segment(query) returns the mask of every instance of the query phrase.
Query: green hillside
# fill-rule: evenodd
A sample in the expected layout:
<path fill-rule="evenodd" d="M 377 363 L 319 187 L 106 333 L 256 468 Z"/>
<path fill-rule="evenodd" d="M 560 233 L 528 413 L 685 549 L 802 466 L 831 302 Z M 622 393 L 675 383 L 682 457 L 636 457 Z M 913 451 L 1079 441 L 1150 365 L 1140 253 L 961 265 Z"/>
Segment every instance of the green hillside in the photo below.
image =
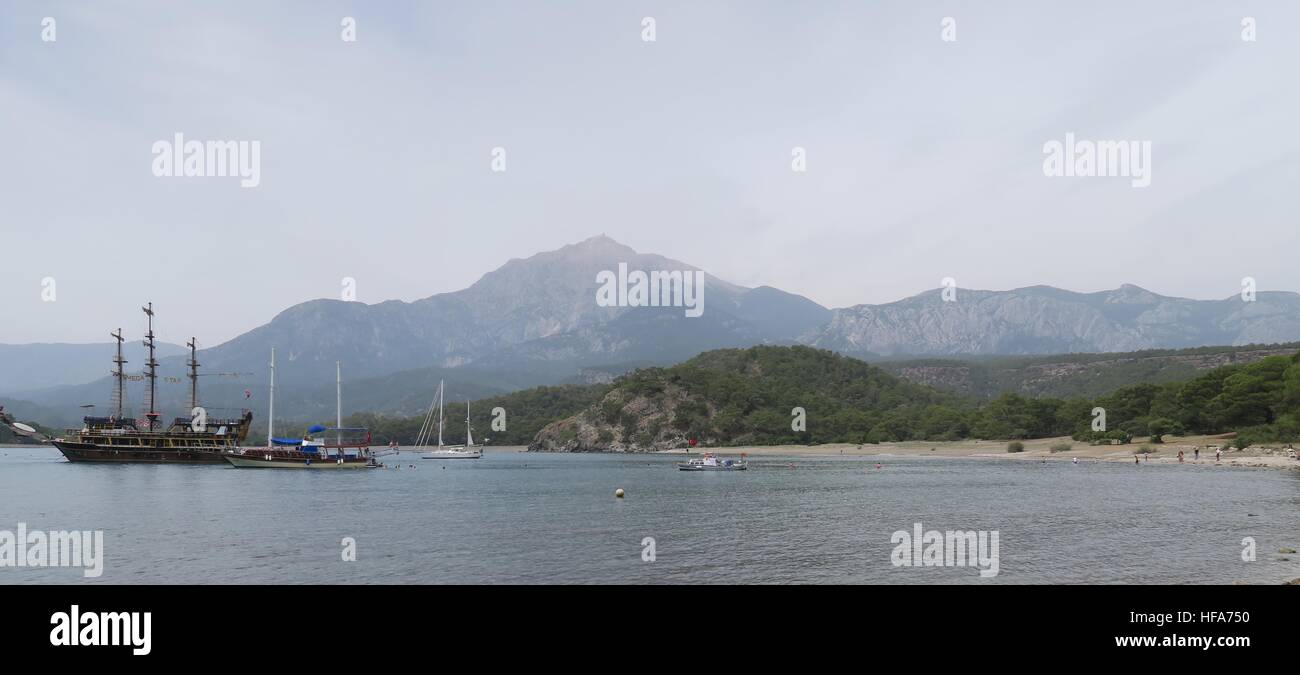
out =
<path fill-rule="evenodd" d="M 642 369 L 622 377 L 591 406 L 540 431 L 532 446 L 541 450 L 649 449 L 679 446 L 692 439 L 706 445 L 731 445 L 929 440 L 1040 438 L 1069 435 L 1085 440 L 1155 434 L 1240 432 L 1244 442 L 1292 440 L 1300 436 L 1300 354 L 1267 357 L 1250 364 L 1223 366 L 1183 382 L 1130 385 L 1100 397 L 1031 397 L 1009 392 L 990 400 L 959 396 L 901 380 L 876 367 L 832 352 L 802 347 L 759 347 L 709 352 L 671 368 Z M 1093 409 L 1106 409 L 1107 433 L 1092 432 Z M 792 408 L 806 411 L 806 429 L 792 429 Z"/>
<path fill-rule="evenodd" d="M 1069 397 L 1082 396 L 1094 397 L 1109 394 L 1124 386 L 1142 383 L 1161 384 L 1188 380 L 1217 367 L 1250 363 L 1272 356 L 1293 354 L 1300 349 L 1300 343 L 1205 347 L 1175 350 L 1150 350 L 1124 353 L 1070 354 L 1043 356 L 993 356 L 888 360 L 873 363 L 887 372 L 911 381 L 960 394 L 989 399 L 1005 393 L 1016 393 L 1031 396 Z"/>

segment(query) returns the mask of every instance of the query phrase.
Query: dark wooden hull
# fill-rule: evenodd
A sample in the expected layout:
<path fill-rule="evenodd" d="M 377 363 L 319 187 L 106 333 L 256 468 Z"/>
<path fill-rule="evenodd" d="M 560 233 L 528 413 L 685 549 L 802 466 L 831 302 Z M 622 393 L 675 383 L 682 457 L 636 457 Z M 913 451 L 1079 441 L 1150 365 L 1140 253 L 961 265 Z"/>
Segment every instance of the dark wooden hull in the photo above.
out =
<path fill-rule="evenodd" d="M 193 464 L 225 464 L 221 448 L 158 448 L 139 446 L 123 446 L 105 447 L 94 444 L 60 440 L 51 441 L 70 462 Z"/>
<path fill-rule="evenodd" d="M 222 459 L 237 468 L 266 468 L 322 470 L 376 468 L 371 458 L 349 457 L 342 461 L 325 457 L 307 456 L 294 453 L 260 453 L 254 450 L 239 454 L 221 454 Z"/>

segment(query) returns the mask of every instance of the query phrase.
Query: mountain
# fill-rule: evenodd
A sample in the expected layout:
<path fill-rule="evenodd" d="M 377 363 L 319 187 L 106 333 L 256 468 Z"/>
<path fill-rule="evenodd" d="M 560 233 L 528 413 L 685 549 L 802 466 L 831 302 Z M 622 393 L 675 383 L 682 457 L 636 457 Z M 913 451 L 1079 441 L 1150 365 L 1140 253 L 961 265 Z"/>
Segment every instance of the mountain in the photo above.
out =
<path fill-rule="evenodd" d="M 704 274 L 703 315 L 689 318 L 683 307 L 608 307 L 597 304 L 597 275 L 625 264 L 629 270 L 696 272 L 695 266 L 653 254 L 642 254 L 607 237 L 598 236 L 559 249 L 509 261 L 464 290 L 431 296 L 414 302 L 388 301 L 372 305 L 334 300 L 312 300 L 287 309 L 262 326 L 198 354 L 205 373 L 240 373 L 238 380 L 204 379 L 200 400 L 217 408 L 265 407 L 266 376 L 271 347 L 277 348 L 277 416 L 306 419 L 333 407 L 334 362 L 343 362 L 346 391 L 357 392 L 344 397 L 347 409 L 401 413 L 427 403 L 439 377 L 449 378 L 449 400 L 453 379 L 468 397 L 547 384 L 608 379 L 635 366 L 676 363 L 709 349 L 786 342 L 825 323 L 831 311 L 807 299 L 769 287 L 747 289 Z M 20 397 L 43 405 L 63 406 L 106 401 L 112 386 L 109 377 L 87 384 L 24 394 Z M 160 384 L 159 405 L 167 414 L 186 405 L 187 395 L 183 381 Z M 160 376 L 183 379 L 185 358 L 161 359 Z"/>
<path fill-rule="evenodd" d="M 34 426 L 38 424 L 58 429 L 73 426 L 81 421 L 77 415 L 81 411 L 75 408 L 71 411 L 64 411 L 35 404 L 28 401 L 0 396 L 0 411 L 11 416 L 17 421 L 28 423 Z"/>
<path fill-rule="evenodd" d="M 0 344 L 0 394 L 10 394 L 16 392 L 89 382 L 107 375 L 114 367 L 111 361 L 116 349 L 115 343 L 72 344 L 64 343 Z M 123 343 L 124 358 L 137 366 L 145 361 L 147 351 L 138 339 L 129 339 Z M 186 352 L 180 345 L 158 342 L 156 352 L 159 358 L 177 355 Z"/>
<path fill-rule="evenodd" d="M 1300 340 L 1300 295 L 1287 292 L 1260 292 L 1252 303 L 1235 296 L 1224 300 L 1195 300 L 1162 296 L 1132 285 L 1125 285 L 1115 290 L 1092 293 L 1077 293 L 1045 286 L 1036 286 L 1001 292 L 957 289 L 955 302 L 944 302 L 941 290 L 933 290 L 890 304 L 857 306 L 835 310 L 828 324 L 803 335 L 801 341 L 814 346 L 866 357 L 890 355 L 1019 354 L 1056 354 L 1086 352 L 1119 352 L 1221 345 L 1267 344 Z"/>
<path fill-rule="evenodd" d="M 287 309 L 265 325 L 202 353 L 205 366 L 226 371 L 263 370 L 271 347 L 279 348 L 277 375 L 286 382 L 330 380 L 334 362 L 342 360 L 352 372 L 374 377 L 414 368 L 475 365 L 499 370 L 505 361 L 518 368 L 548 370 L 554 363 L 564 363 L 570 375 L 582 367 L 630 361 L 674 362 L 711 348 L 788 340 L 823 323 L 831 312 L 803 298 L 773 289 L 747 289 L 705 275 L 705 309 L 701 318 L 686 317 L 682 308 L 601 307 L 596 303 L 597 273 L 616 270 L 621 262 L 633 270 L 698 270 L 693 266 L 653 254 L 641 254 L 602 235 L 560 249 L 510 261 L 464 290 L 440 294 L 410 303 L 392 301 L 371 305 L 319 299 Z"/>
<path fill-rule="evenodd" d="M 829 310 L 806 298 L 767 286 L 748 288 L 725 282 L 687 263 L 634 250 L 602 235 L 523 259 L 512 259 L 466 288 L 409 302 L 389 301 L 371 305 L 323 299 L 304 302 L 282 311 L 267 323 L 225 343 L 201 351 L 200 401 L 214 415 L 266 409 L 267 365 L 272 346 L 277 349 L 277 415 L 290 420 L 318 419 L 333 409 L 334 362 L 343 362 L 345 409 L 404 414 L 420 409 L 441 378 L 448 381 L 449 398 L 487 396 L 548 384 L 607 382 L 635 368 L 676 364 L 710 350 L 767 345 L 804 344 L 870 360 L 947 356 L 1094 353 L 1300 341 L 1300 294 L 1260 291 L 1256 301 L 1173 299 L 1128 284 L 1112 291 L 1078 293 L 1042 286 L 1003 291 L 957 290 L 956 302 L 945 302 L 937 289 L 892 303 Z M 27 351 L 0 352 L 0 389 L 14 398 L 74 415 L 84 403 L 105 407 L 112 389 L 110 345 L 83 345 L 85 356 L 35 358 L 37 344 L 20 346 Z M 622 263 L 630 270 L 700 272 L 704 280 L 702 314 L 691 318 L 682 307 L 603 306 L 597 302 L 598 273 L 617 271 Z M 159 407 L 168 418 L 189 407 L 183 354 L 160 358 Z M 142 359 L 133 341 L 128 369 L 138 373 Z M 128 395 L 134 411 L 144 400 L 137 382 Z"/>

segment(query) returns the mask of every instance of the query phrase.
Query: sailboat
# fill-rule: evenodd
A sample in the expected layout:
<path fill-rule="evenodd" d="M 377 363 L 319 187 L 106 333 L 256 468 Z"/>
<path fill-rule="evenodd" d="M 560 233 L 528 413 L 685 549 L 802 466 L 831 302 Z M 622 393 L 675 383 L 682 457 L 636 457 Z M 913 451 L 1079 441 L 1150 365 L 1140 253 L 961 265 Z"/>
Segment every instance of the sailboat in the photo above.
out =
<path fill-rule="evenodd" d="M 434 425 L 433 417 L 436 408 L 437 446 L 422 454 L 421 459 L 478 459 L 482 457 L 482 446 L 474 446 L 470 421 L 470 405 L 467 400 L 466 435 L 466 444 L 453 446 L 444 445 L 442 434 L 444 391 L 444 382 L 440 381 L 438 391 L 434 401 L 431 405 L 416 441 L 416 447 L 429 447 Z"/>
<path fill-rule="evenodd" d="M 242 448 L 227 451 L 219 457 L 237 468 L 343 469 L 362 468 L 376 468 L 380 466 L 370 448 L 371 434 L 367 428 L 347 428 L 342 426 L 341 401 L 341 364 L 336 362 L 336 399 L 337 427 L 329 428 L 322 425 L 312 425 L 303 438 L 279 438 L 274 436 L 275 354 L 272 347 L 267 442 L 266 448 Z"/>

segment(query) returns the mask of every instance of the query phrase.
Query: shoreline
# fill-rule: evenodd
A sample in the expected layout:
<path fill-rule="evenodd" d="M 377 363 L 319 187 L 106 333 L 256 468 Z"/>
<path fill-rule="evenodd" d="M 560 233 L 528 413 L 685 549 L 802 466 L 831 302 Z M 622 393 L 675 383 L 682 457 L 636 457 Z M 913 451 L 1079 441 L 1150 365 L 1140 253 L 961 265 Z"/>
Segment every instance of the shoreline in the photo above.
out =
<path fill-rule="evenodd" d="M 1071 461 L 1075 459 L 1133 464 L 1135 454 L 1141 458 L 1141 464 L 1178 465 L 1177 451 L 1184 450 L 1184 465 L 1193 466 L 1282 469 L 1300 470 L 1300 461 L 1264 448 L 1249 448 L 1243 451 L 1225 450 L 1219 462 L 1215 461 L 1213 451 L 1206 451 L 1207 446 L 1224 444 L 1222 437 L 1180 437 L 1161 444 L 1091 445 L 1073 441 L 1067 437 L 1025 440 L 1023 452 L 1007 453 L 1007 441 L 954 441 L 940 442 L 910 441 L 897 443 L 760 446 L 743 446 L 661 450 L 650 453 L 682 455 L 712 452 L 719 455 L 782 456 L 836 457 L 871 456 L 1003 459 L 1023 461 Z M 1051 452 L 1051 446 L 1069 442 L 1073 447 L 1069 452 Z M 1144 457 L 1137 451 L 1145 445 L 1151 447 L 1153 452 Z M 1194 459 L 1194 450 L 1198 447 L 1202 450 L 1200 460 Z"/>
<path fill-rule="evenodd" d="M 1281 470 L 1300 470 L 1300 460 L 1287 457 L 1280 450 L 1252 447 L 1244 451 L 1230 450 L 1223 452 L 1220 462 L 1215 462 L 1213 451 L 1206 452 L 1206 446 L 1224 443 L 1222 437 L 1180 437 L 1162 444 L 1093 445 L 1071 441 L 1068 437 L 1026 440 L 1022 452 L 1010 453 L 1005 450 L 1008 442 L 975 440 L 938 442 L 910 441 L 897 443 L 749 446 L 703 447 L 696 448 L 641 451 L 609 451 L 594 453 L 571 453 L 541 452 L 537 454 L 604 454 L 701 455 L 707 451 L 722 456 L 735 456 L 744 453 L 752 457 L 800 456 L 807 457 L 908 457 L 999 459 L 1018 461 L 1085 461 L 1134 464 L 1134 455 L 1141 457 L 1141 464 L 1178 465 L 1177 451 L 1184 450 L 1184 465 L 1199 467 L 1257 468 Z M 486 446 L 485 454 L 529 452 L 528 446 Z M 5 445 L 0 445 L 0 451 L 50 449 L 52 445 Z M 1072 450 L 1063 452 L 1051 452 L 1051 446 L 1071 442 Z M 1145 445 L 1154 451 L 1145 457 L 1137 451 Z M 1199 446 L 1202 451 L 1200 459 L 1194 459 L 1194 451 Z"/>

